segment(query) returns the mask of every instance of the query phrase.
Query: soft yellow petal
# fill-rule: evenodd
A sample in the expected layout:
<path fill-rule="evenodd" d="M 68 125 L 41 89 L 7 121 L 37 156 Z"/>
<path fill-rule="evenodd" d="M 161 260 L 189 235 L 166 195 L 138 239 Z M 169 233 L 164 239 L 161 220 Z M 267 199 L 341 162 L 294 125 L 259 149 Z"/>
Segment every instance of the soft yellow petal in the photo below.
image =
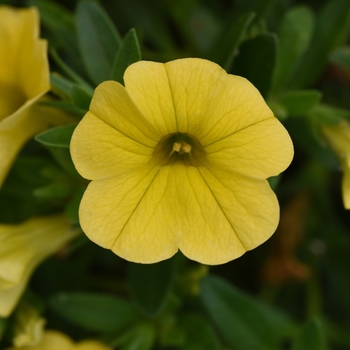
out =
<path fill-rule="evenodd" d="M 4 289 L 0 287 L 0 317 L 7 317 L 11 314 L 21 297 L 27 285 L 29 278 L 30 275 L 29 270 L 28 272 L 19 283 L 15 285 L 13 284 L 12 283 L 12 287 L 8 287 Z"/>
<path fill-rule="evenodd" d="M 204 147 L 207 145 L 231 135 L 240 130 L 267 119 L 275 117 L 255 87 L 244 78 L 227 74 L 221 67 L 209 61 L 200 59 L 180 59 L 165 64 L 172 93 L 179 132 L 187 133 L 196 137 Z"/>
<path fill-rule="evenodd" d="M 82 176 L 90 180 L 100 179 L 117 175 L 126 171 L 142 167 L 142 165 L 150 161 L 153 151 L 153 147 L 148 147 L 128 137 L 90 112 L 88 112 L 75 130 L 71 142 L 71 153 L 73 161 L 77 169 Z"/>
<path fill-rule="evenodd" d="M 100 84 L 95 90 L 93 98 L 90 107 L 90 112 L 112 127 L 139 143 L 152 148 L 158 142 L 159 137 L 155 136 L 153 126 L 144 116 L 133 102 L 126 90 L 122 85 L 114 81 L 107 81 Z"/>
<path fill-rule="evenodd" d="M 219 264 L 234 259 L 265 241 L 276 229 L 279 216 L 279 210 L 276 198 L 266 181 L 247 179 L 238 174 L 234 176 L 218 171 L 214 174 L 207 169 L 188 166 L 178 163 L 158 169 L 146 171 L 106 180 L 92 182 L 85 194 L 80 208 L 80 217 L 83 230 L 91 240 L 104 247 L 112 249 L 116 254 L 130 261 L 145 263 L 156 262 L 170 257 L 176 252 L 178 247 L 190 258 L 206 264 Z"/>
<path fill-rule="evenodd" d="M 27 108 L 21 109 L 4 120 L 0 124 L 0 188 L 10 168 L 18 153 L 26 142 L 36 134 L 45 130 L 50 127 L 70 123 L 76 120 L 74 117 L 58 109 L 38 104 Z"/>
<path fill-rule="evenodd" d="M 140 61 L 128 67 L 124 75 L 124 80 L 126 88 L 128 92 L 142 111 L 146 117 L 155 127 L 161 137 L 167 134 L 177 132 L 177 121 L 175 115 L 174 105 L 172 93 L 166 69 L 164 64 L 154 62 Z"/>
<path fill-rule="evenodd" d="M 293 144 L 287 132 L 280 122 L 275 118 L 270 118 L 236 132 L 230 136 L 212 143 L 205 147 L 206 155 L 207 160 L 210 162 L 212 167 L 218 166 L 222 169 L 224 168 L 239 172 L 248 176 L 263 178 L 277 175 L 288 167 L 293 157 Z"/>
<path fill-rule="evenodd" d="M 6 6 L 1 6 L 0 11 L 0 82 L 0 120 L 5 118 L 13 113 L 18 109 L 25 104 L 29 106 L 49 90 L 50 86 L 49 81 L 49 71 L 47 55 L 47 44 L 45 40 L 39 39 L 39 15 L 36 8 L 18 9 Z M 6 98 L 10 95 L 10 91 L 12 96 L 10 100 Z"/>
<path fill-rule="evenodd" d="M 172 214 L 168 211 L 169 205 L 163 206 L 163 200 L 174 202 L 174 198 L 169 198 L 164 195 L 167 190 L 168 184 L 167 180 L 170 167 L 160 169 L 154 166 L 153 168 L 146 168 L 109 179 L 91 182 L 82 199 L 79 216 L 81 225 L 87 236 L 93 241 L 103 247 L 111 249 L 117 254 L 129 260 L 137 262 L 153 262 L 166 259 L 173 255 L 178 249 L 178 239 L 175 232 L 171 235 L 167 234 L 167 230 L 173 230 L 172 225 L 175 223 L 168 221 Z M 95 206 L 90 206 L 93 200 Z"/>
<path fill-rule="evenodd" d="M 21 224 L 12 225 L 6 224 L 0 224 L 0 311 L 0 316 L 6 317 L 11 313 L 24 289 L 31 274 L 39 263 L 59 249 L 66 243 L 77 235 L 79 231 L 71 229 L 70 223 L 61 215 L 44 217 L 31 219 Z"/>

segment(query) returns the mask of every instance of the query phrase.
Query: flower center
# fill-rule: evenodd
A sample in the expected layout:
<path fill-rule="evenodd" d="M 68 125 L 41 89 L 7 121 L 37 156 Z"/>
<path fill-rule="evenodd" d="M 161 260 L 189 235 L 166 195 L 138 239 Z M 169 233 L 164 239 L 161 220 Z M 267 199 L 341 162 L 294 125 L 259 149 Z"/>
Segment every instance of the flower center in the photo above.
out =
<path fill-rule="evenodd" d="M 195 165 L 205 157 L 205 152 L 203 147 L 197 139 L 193 136 L 188 134 L 182 133 L 177 133 L 175 134 L 170 134 L 162 138 L 159 142 L 155 149 L 153 154 L 156 161 L 163 165 L 181 161 L 182 162 L 187 165 Z"/>

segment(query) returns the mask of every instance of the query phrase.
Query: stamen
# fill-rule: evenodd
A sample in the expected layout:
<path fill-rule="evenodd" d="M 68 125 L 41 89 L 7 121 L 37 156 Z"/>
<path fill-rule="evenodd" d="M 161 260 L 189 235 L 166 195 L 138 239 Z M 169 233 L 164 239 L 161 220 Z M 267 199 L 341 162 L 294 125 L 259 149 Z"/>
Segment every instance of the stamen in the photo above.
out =
<path fill-rule="evenodd" d="M 190 153 L 192 148 L 190 144 L 189 144 L 184 141 L 179 141 L 181 142 L 174 142 L 173 147 L 173 151 L 177 152 L 181 155 L 185 153 L 189 154 Z"/>

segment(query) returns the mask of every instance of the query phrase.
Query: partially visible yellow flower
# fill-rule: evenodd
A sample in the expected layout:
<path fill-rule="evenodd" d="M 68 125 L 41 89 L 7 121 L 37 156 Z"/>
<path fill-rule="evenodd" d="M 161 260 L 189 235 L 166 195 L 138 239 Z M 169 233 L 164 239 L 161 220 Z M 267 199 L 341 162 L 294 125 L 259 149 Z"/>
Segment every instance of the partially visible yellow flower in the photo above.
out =
<path fill-rule="evenodd" d="M 18 348 L 25 346 L 34 346 L 39 344 L 42 338 L 44 332 L 44 328 L 46 321 L 40 314 L 38 310 L 34 306 L 27 302 L 23 300 L 18 306 L 15 315 L 13 323 L 13 337 L 12 342 L 15 347 Z"/>
<path fill-rule="evenodd" d="M 49 330 L 45 332 L 41 341 L 38 345 L 34 346 L 26 346 L 18 348 L 12 348 L 7 350 L 16 350 L 14 349 L 23 350 L 113 350 L 105 344 L 94 340 L 88 340 L 75 343 L 66 335 L 60 332 L 52 330 Z"/>
<path fill-rule="evenodd" d="M 34 135 L 46 129 L 51 125 L 59 125 L 69 120 L 64 114 L 51 108 L 38 106 L 34 103 L 50 89 L 49 72 L 46 41 L 39 39 L 39 15 L 36 8 L 18 9 L 2 5 L 0 9 L 0 186 L 1 186 L 17 154 L 25 142 Z"/>
<path fill-rule="evenodd" d="M 125 87 L 114 81 L 107 81 L 98 86 L 95 91 L 89 111 L 75 130 L 71 144 L 71 153 L 75 166 L 82 176 L 91 180 L 80 205 L 80 220 L 83 230 L 91 240 L 128 260 L 143 263 L 152 263 L 171 257 L 180 249 L 188 258 L 207 264 L 220 264 L 234 259 L 268 239 L 276 229 L 279 219 L 279 207 L 277 199 L 265 178 L 277 175 L 289 165 L 293 156 L 292 142 L 287 132 L 268 107 L 256 88 L 244 78 L 227 74 L 222 68 L 210 61 L 192 58 L 176 60 L 165 64 L 142 61 L 129 66 L 124 75 Z"/>
<path fill-rule="evenodd" d="M 79 230 L 73 230 L 70 224 L 63 215 L 55 215 L 53 216 L 34 218 L 20 224 L 0 224 L 0 317 L 8 317 L 12 312 L 22 294 L 33 271 L 42 261 L 65 245 L 70 240 L 78 234 Z"/>
<path fill-rule="evenodd" d="M 344 207 L 347 209 L 350 209 L 350 124 L 344 120 L 335 125 L 323 125 L 322 130 L 324 135 L 336 153 L 342 165 L 343 169 L 342 190 Z"/>

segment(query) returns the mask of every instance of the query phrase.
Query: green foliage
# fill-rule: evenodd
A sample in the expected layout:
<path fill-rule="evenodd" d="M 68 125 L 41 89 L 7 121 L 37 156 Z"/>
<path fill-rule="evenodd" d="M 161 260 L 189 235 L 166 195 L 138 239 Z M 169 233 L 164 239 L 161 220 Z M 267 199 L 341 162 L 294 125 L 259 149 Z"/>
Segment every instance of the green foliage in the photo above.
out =
<path fill-rule="evenodd" d="M 73 292 L 69 293 L 60 293 L 49 298 L 49 306 L 58 314 L 70 322 L 75 324 L 80 327 L 97 332 L 113 332 L 117 333 L 137 322 L 139 315 L 133 306 L 126 301 L 118 297 L 93 293 L 79 292 Z"/>
<path fill-rule="evenodd" d="M 337 1 L 329 1 L 318 15 L 316 21 L 314 32 L 308 49 L 300 63 L 291 83 L 291 88 L 300 88 L 310 86 L 319 76 L 324 68 L 331 52 L 342 38 L 344 30 L 347 28 L 350 17 L 350 2 L 347 0 L 341 0 Z"/>
<path fill-rule="evenodd" d="M 263 96 L 267 96 L 270 90 L 277 52 L 277 35 L 269 33 L 259 35 L 252 39 L 246 40 L 240 47 L 240 51 L 238 56 L 235 60 L 232 72 L 235 74 L 243 76 L 255 85 Z"/>
<path fill-rule="evenodd" d="M 237 50 L 240 44 L 243 40 L 246 34 L 248 28 L 255 16 L 256 15 L 252 12 L 246 13 L 240 16 L 237 20 L 230 23 L 230 27 L 226 29 L 221 40 L 219 40 L 217 46 L 213 49 L 213 53 L 210 59 L 216 62 L 220 65 L 226 70 L 229 71 L 232 66 L 235 57 L 237 53 Z"/>
<path fill-rule="evenodd" d="M 100 7 L 97 3 L 90 1 L 81 1 L 78 6 L 76 17 L 78 40 L 82 57 L 88 73 L 91 79 L 96 85 L 111 78 L 113 63 L 121 43 L 121 39 L 119 34 L 102 7 Z"/>
<path fill-rule="evenodd" d="M 289 10 L 284 17 L 279 30 L 279 47 L 273 83 L 273 90 L 278 92 L 278 91 L 282 90 L 295 73 L 296 66 L 302 56 L 308 48 L 314 28 L 314 14 L 310 8 L 305 6 L 299 6 Z"/>
<path fill-rule="evenodd" d="M 266 307 L 257 301 L 240 292 L 224 280 L 212 276 L 208 276 L 203 279 L 201 283 L 201 297 L 205 307 L 222 336 L 230 346 L 236 349 L 265 349 L 278 348 L 282 343 L 283 338 L 287 336 L 293 328 L 292 322 L 284 315 L 275 310 Z"/>
<path fill-rule="evenodd" d="M 123 84 L 124 83 L 123 79 L 123 75 L 126 68 L 131 64 L 141 60 L 141 52 L 135 29 L 131 29 L 127 34 L 123 40 L 114 61 L 112 69 L 112 76 L 111 74 L 112 79 L 117 81 Z"/>
<path fill-rule="evenodd" d="M 319 320 L 313 319 L 308 322 L 301 330 L 293 345 L 292 350 L 326 350 L 326 346 L 324 340 L 323 330 Z"/>
<path fill-rule="evenodd" d="M 50 146 L 58 147 L 69 148 L 70 140 L 72 136 L 74 130 L 76 126 L 76 124 L 69 124 L 71 125 L 66 125 L 49 129 L 40 134 L 36 135 L 35 140 L 43 144 L 43 145 Z"/>
<path fill-rule="evenodd" d="M 165 261 L 149 265 L 137 264 L 131 263 L 129 267 L 129 279 L 130 287 L 136 303 L 142 312 L 151 317 L 153 317 L 161 313 L 164 309 L 170 294 L 174 277 L 174 261 L 171 259 Z"/>

